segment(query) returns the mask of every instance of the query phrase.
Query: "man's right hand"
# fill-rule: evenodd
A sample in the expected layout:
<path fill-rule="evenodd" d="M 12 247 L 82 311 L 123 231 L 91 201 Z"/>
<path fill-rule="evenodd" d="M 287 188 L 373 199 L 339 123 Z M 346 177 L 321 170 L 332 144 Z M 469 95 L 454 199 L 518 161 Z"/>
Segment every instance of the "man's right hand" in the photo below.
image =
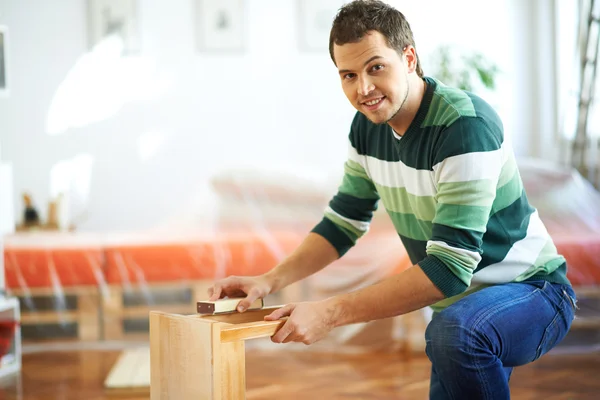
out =
<path fill-rule="evenodd" d="M 246 297 L 238 303 L 238 312 L 245 312 L 255 300 L 265 297 L 272 292 L 273 285 L 264 275 L 251 277 L 243 276 L 230 276 L 224 279 L 217 281 L 208 289 L 209 301 L 215 301 L 223 297 L 234 298 L 239 298 Z"/>

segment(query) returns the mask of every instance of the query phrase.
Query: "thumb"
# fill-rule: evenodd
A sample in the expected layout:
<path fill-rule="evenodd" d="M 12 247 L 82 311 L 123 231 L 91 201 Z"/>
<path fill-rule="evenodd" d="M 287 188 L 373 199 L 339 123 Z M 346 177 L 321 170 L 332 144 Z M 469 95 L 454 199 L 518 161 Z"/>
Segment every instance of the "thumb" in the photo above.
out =
<path fill-rule="evenodd" d="M 249 291 L 247 295 L 247 296 L 238 303 L 237 309 L 239 312 L 243 312 L 250 307 L 253 302 L 259 298 L 260 294 L 258 290 L 254 288 L 250 290 Z"/>
<path fill-rule="evenodd" d="M 291 315 L 292 311 L 294 310 L 295 306 L 294 304 L 289 304 L 285 306 L 274 311 L 270 314 L 265 316 L 264 319 L 267 320 L 271 321 L 273 320 L 277 320 L 283 317 Z"/>

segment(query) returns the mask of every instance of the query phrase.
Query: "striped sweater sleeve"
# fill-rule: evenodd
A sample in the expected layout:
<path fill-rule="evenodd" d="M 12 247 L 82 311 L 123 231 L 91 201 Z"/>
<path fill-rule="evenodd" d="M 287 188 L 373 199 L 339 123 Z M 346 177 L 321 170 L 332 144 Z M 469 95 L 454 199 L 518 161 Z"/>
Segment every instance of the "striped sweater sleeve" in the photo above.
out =
<path fill-rule="evenodd" d="M 448 297 L 460 294 L 468 288 L 475 270 L 481 259 L 483 238 L 496 194 L 496 188 L 504 160 L 502 143 L 503 137 L 500 127 L 490 126 L 483 120 L 477 117 L 462 117 L 441 132 L 438 142 L 434 146 L 434 155 L 433 170 L 437 188 L 435 217 L 432 226 L 432 237 L 427 243 L 426 256 L 419 264 L 423 271 L 442 292 Z"/>
<path fill-rule="evenodd" d="M 379 196 L 372 181 L 366 171 L 365 156 L 359 154 L 354 146 L 354 140 L 351 132 L 348 148 L 348 157 L 344 165 L 344 175 L 337 192 L 330 202 L 324 213 L 323 219 L 311 231 L 322 236 L 335 247 L 340 257 L 344 255 L 349 249 L 355 245 L 357 240 L 368 232 L 370 223 L 379 201 Z"/>

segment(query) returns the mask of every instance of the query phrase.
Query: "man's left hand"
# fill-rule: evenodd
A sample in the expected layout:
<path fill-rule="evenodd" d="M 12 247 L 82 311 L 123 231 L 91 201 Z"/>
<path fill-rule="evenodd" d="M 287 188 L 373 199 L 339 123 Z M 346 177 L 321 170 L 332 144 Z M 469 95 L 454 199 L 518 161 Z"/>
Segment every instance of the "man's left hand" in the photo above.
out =
<path fill-rule="evenodd" d="M 335 326 L 334 316 L 335 307 L 328 303 L 322 301 L 318 302 L 312 302 L 292 303 L 274 311 L 270 314 L 264 317 L 265 320 L 277 320 L 283 317 L 290 316 L 284 324 L 271 339 L 275 343 L 301 342 L 307 345 L 314 343 L 324 338 Z"/>

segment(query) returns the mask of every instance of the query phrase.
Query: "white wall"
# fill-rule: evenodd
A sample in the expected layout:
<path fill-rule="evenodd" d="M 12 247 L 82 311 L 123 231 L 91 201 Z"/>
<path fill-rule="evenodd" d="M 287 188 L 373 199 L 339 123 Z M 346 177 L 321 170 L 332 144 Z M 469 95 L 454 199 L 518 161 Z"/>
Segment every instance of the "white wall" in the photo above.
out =
<path fill-rule="evenodd" d="M 50 193 L 50 172 L 56 164 L 80 156 L 73 179 L 80 184 L 81 196 L 72 199 L 74 213 L 87 209 L 87 218 L 78 225 L 81 230 L 143 229 L 178 215 L 192 215 L 202 204 L 215 205 L 208 184 L 209 177 L 226 168 L 247 165 L 255 168 L 282 171 L 300 171 L 312 178 L 318 172 L 333 177 L 340 173 L 345 154 L 345 140 L 354 111 L 340 89 L 337 75 L 326 51 L 319 53 L 299 52 L 297 44 L 297 7 L 292 0 L 247 0 L 247 50 L 242 54 L 224 55 L 197 53 L 193 46 L 192 1 L 141 0 L 140 4 L 141 56 L 112 68 L 90 71 L 74 85 L 80 97 L 64 96 L 65 87 L 86 61 L 86 0 L 0 0 L 0 23 L 10 27 L 10 98 L 0 100 L 0 136 L 2 158 L 14 164 L 15 206 L 20 213 L 20 193 L 30 191 L 43 216 Z M 534 69 L 521 70 L 522 65 L 531 65 L 533 40 L 528 28 L 536 10 L 517 0 L 492 2 L 431 0 L 418 2 L 390 1 L 406 14 L 416 35 L 417 48 L 423 57 L 442 40 L 484 50 L 504 69 L 499 90 L 494 100 L 505 120 L 506 133 L 513 138 L 519 154 L 529 154 L 532 127 L 529 115 L 537 98 L 530 81 Z M 94 112 L 108 104 L 114 106 L 104 119 L 85 125 L 72 127 L 60 134 L 49 134 L 52 128 Z M 73 112 L 56 112 L 58 98 Z M 126 76 L 123 68 L 132 68 L 140 73 Z M 84 166 L 92 166 L 88 183 Z M 149 139 L 141 152 L 139 142 Z"/>

